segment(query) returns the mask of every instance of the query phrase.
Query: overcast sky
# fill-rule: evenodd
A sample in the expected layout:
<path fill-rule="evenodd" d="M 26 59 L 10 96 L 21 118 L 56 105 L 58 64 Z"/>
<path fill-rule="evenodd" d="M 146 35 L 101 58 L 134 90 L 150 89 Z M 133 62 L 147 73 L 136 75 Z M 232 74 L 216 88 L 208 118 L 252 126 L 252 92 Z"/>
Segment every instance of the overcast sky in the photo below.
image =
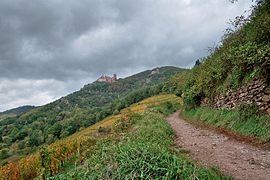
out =
<path fill-rule="evenodd" d="M 102 0 L 0 0 L 0 111 L 27 104 L 34 105 L 42 105 L 81 88 L 85 84 L 92 82 L 102 74 L 111 74 L 116 73 L 122 77 L 159 66 L 168 65 L 183 67 L 191 67 L 198 58 L 206 56 L 208 47 L 218 43 L 229 20 L 249 9 L 252 0 L 242 0 L 234 5 L 227 0 Z"/>

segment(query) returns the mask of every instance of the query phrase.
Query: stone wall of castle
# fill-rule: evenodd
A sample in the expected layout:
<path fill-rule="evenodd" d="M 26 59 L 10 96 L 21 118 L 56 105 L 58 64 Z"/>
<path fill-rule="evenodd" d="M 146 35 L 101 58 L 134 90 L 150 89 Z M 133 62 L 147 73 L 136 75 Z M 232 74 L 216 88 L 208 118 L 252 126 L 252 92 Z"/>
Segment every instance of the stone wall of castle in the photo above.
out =
<path fill-rule="evenodd" d="M 117 76 L 115 73 L 112 77 L 103 75 L 99 78 L 96 80 L 99 82 L 113 83 L 113 82 L 117 81 Z"/>

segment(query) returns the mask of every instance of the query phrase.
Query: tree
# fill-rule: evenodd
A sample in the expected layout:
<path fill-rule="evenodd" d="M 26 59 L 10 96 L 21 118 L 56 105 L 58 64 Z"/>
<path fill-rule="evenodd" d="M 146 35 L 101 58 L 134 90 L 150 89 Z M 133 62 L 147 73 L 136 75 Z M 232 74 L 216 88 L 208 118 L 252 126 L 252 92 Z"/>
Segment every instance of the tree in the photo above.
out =
<path fill-rule="evenodd" d="M 7 148 L 5 148 L 1 150 L 0 153 L 0 159 L 4 159 L 8 158 L 10 153 L 9 154 L 9 149 Z"/>
<path fill-rule="evenodd" d="M 198 59 L 197 61 L 196 59 L 195 66 L 199 66 L 201 63 L 200 59 Z"/>
<path fill-rule="evenodd" d="M 30 147 L 37 146 L 43 143 L 44 140 L 43 139 L 42 132 L 38 130 L 35 130 L 30 136 L 28 143 L 29 148 Z"/>
<path fill-rule="evenodd" d="M 12 140 L 12 142 L 14 142 L 18 139 L 19 135 L 19 131 L 18 128 L 14 127 L 10 133 L 10 137 Z"/>
<path fill-rule="evenodd" d="M 60 123 L 57 123 L 53 125 L 52 128 L 51 127 L 49 131 L 55 136 L 53 137 L 55 137 L 59 139 L 61 134 L 62 126 Z"/>

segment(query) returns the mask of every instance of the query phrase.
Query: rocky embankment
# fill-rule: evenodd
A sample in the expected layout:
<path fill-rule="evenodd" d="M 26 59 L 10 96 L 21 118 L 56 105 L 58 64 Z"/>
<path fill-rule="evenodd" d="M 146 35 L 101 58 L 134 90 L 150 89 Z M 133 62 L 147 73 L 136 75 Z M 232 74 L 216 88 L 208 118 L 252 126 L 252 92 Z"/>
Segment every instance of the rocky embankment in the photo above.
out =
<path fill-rule="evenodd" d="M 235 90 L 230 90 L 224 95 L 217 95 L 214 99 L 212 103 L 207 99 L 202 100 L 202 104 L 206 104 L 216 108 L 234 109 L 235 108 L 242 104 L 256 104 L 260 110 L 265 112 L 269 114 L 270 116 L 270 85 L 266 80 L 262 79 L 254 79 L 254 80 L 247 84 Z"/>

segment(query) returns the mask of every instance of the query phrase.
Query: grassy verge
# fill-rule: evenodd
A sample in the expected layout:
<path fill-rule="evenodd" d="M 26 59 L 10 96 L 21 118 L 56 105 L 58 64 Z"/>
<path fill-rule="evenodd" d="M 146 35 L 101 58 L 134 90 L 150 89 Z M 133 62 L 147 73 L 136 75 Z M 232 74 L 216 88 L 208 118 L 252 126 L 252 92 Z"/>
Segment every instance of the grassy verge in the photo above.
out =
<path fill-rule="evenodd" d="M 178 108 L 170 103 L 164 103 L 161 105 L 150 109 L 142 114 L 134 113 L 127 119 L 119 121 L 112 128 L 113 135 L 97 143 L 93 152 L 89 155 L 88 159 L 84 165 L 52 178 L 50 179 L 134 179 L 230 179 L 225 177 L 215 170 L 209 170 L 199 167 L 184 157 L 184 155 L 170 148 L 173 142 L 174 135 L 172 129 L 164 120 L 164 117 Z"/>
<path fill-rule="evenodd" d="M 212 125 L 216 127 L 220 127 L 236 133 L 241 135 L 253 137 L 255 138 L 262 143 L 267 142 L 270 140 L 270 120 L 269 116 L 263 115 L 250 115 L 243 118 L 243 112 L 238 111 L 236 110 L 232 111 L 228 110 L 224 110 L 212 109 L 208 107 L 200 107 L 200 108 L 184 111 L 182 114 L 186 119 L 199 120 L 204 123 Z"/>

